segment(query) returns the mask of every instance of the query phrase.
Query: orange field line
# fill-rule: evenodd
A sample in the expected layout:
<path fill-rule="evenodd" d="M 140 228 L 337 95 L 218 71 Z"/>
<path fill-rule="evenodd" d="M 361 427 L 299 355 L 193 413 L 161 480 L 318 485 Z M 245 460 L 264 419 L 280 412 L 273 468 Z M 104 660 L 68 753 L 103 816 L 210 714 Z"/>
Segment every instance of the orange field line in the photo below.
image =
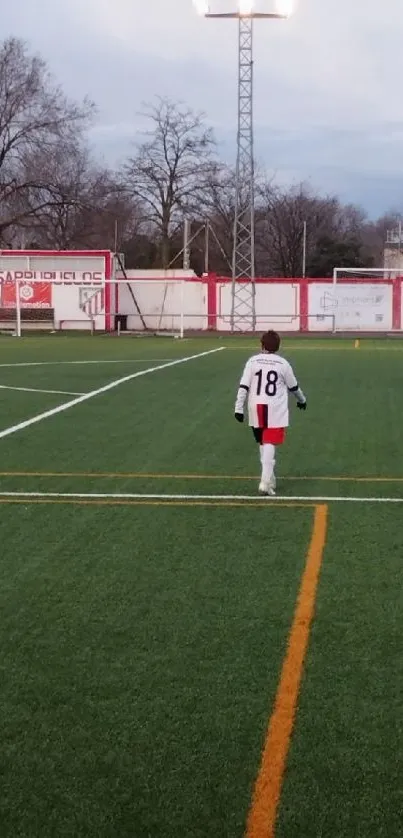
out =
<path fill-rule="evenodd" d="M 0 504 L 15 504 L 26 505 L 37 504 L 93 506 L 137 506 L 196 507 L 196 506 L 229 507 L 258 508 L 267 509 L 270 505 L 272 509 L 277 508 L 309 508 L 316 507 L 315 502 L 289 502 L 277 501 L 272 505 L 259 502 L 216 501 L 200 500 L 195 501 L 189 500 L 138 500 L 122 499 L 116 500 L 110 499 L 93 499 L 89 500 L 81 499 L 27 498 L 22 497 L 16 498 L 0 497 Z"/>
<path fill-rule="evenodd" d="M 313 529 L 291 629 L 289 637 L 273 711 L 269 724 L 247 824 L 246 838 L 274 838 L 277 815 L 290 742 L 297 710 L 298 699 L 304 664 L 314 612 L 317 588 L 326 540 L 328 508 L 325 504 L 315 506 Z"/>
<path fill-rule="evenodd" d="M 0 477 L 31 477 L 36 478 L 43 477 L 56 478 L 133 479 L 146 479 L 221 480 L 241 481 L 246 480 L 256 480 L 256 475 L 234 475 L 212 474 L 194 474 L 152 473 L 130 472 L 126 473 L 118 472 L 51 472 L 5 471 L 0 473 Z M 383 483 L 403 482 L 403 477 L 382 477 L 360 476 L 308 476 L 285 476 L 280 479 L 284 481 L 309 481 L 342 482 Z"/>

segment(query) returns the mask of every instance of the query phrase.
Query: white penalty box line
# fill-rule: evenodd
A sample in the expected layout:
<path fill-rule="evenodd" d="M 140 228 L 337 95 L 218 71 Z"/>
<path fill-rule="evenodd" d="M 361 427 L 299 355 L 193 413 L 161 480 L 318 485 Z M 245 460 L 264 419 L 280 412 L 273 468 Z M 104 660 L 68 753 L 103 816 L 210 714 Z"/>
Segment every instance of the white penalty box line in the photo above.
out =
<path fill-rule="evenodd" d="M 48 366 L 75 365 L 89 365 L 122 364 L 147 364 L 151 360 L 157 363 L 168 362 L 176 359 L 170 358 L 142 358 L 132 359 L 125 359 L 77 360 L 42 361 L 28 362 L 4 363 L 0 363 L 0 368 L 13 368 L 36 367 Z M 220 347 L 221 350 L 226 347 Z"/>
<path fill-rule="evenodd" d="M 66 395 L 70 395 L 77 396 L 84 395 L 83 393 L 68 391 L 59 390 L 39 389 L 35 388 L 19 387 L 7 385 L 0 385 L 0 390 L 7 390 L 20 392 L 33 393 L 45 394 Z"/>
<path fill-rule="evenodd" d="M 103 501 L 107 502 L 120 501 L 139 501 L 174 502 L 191 503 L 227 502 L 232 503 L 243 502 L 247 508 L 249 502 L 258 503 L 262 505 L 275 506 L 277 502 L 329 503 L 333 502 L 342 503 L 362 503 L 403 504 L 403 497 L 372 497 L 334 496 L 313 496 L 307 495 L 303 496 L 295 495 L 289 496 L 285 495 L 269 497 L 256 495 L 248 495 L 224 494 L 220 495 L 190 494 L 122 493 L 50 492 L 36 492 L 4 491 L 0 490 L 0 500 L 9 498 L 28 502 L 30 499 L 70 501 Z"/>
<path fill-rule="evenodd" d="M 147 368 L 114 380 L 108 384 L 89 392 L 46 411 L 36 415 L 24 421 L 0 431 L 0 439 L 25 429 L 44 420 L 54 416 L 93 398 L 109 391 L 121 385 L 137 378 L 195 360 L 203 358 L 224 350 L 224 346 L 178 359 Z"/>

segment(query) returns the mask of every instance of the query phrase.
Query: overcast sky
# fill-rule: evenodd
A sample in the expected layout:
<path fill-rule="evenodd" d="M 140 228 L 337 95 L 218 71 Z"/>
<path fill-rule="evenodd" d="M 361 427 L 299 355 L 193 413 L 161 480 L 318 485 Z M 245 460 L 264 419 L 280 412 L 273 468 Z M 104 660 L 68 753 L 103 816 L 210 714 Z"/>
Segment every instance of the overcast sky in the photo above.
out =
<path fill-rule="evenodd" d="M 296 0 L 295 15 L 288 21 L 260 21 L 255 30 L 255 105 L 256 155 L 260 164 L 281 183 L 308 180 L 318 190 L 337 192 L 343 200 L 361 203 L 372 216 L 394 207 L 403 209 L 403 0 Z M 127 153 L 143 124 L 139 112 L 144 101 L 150 101 L 157 94 L 185 101 L 197 110 L 203 110 L 221 145 L 220 154 L 230 162 L 235 156 L 237 60 L 237 34 L 235 22 L 204 20 L 196 17 L 191 0 L 14 0 L 1 10 L 2 36 L 15 35 L 25 39 L 48 60 L 50 68 L 70 96 L 81 98 L 88 94 L 98 105 L 98 120 L 91 139 L 96 150 L 113 164 Z M 230 0 L 211 0 L 211 10 L 231 8 Z M 274 9 L 276 0 L 256 0 L 259 8 Z"/>

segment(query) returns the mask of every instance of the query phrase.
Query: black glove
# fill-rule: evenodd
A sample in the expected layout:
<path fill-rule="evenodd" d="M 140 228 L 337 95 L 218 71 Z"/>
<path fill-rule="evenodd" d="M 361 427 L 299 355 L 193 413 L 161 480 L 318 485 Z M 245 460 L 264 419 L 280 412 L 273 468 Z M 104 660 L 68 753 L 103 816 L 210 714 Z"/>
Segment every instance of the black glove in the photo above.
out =
<path fill-rule="evenodd" d="M 306 410 L 307 408 L 307 403 L 306 401 L 302 403 L 301 402 L 297 402 L 297 407 L 301 410 Z"/>
<path fill-rule="evenodd" d="M 235 413 L 235 418 L 238 422 L 243 423 L 244 419 L 244 415 L 240 413 Z"/>

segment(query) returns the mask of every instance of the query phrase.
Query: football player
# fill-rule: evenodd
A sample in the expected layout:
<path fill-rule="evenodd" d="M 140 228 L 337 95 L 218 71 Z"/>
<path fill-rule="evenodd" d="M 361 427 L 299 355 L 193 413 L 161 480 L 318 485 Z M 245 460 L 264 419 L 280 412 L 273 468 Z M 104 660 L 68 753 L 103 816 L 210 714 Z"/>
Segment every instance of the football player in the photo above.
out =
<path fill-rule="evenodd" d="M 288 394 L 292 393 L 295 398 L 299 409 L 306 410 L 307 404 L 306 398 L 297 381 L 293 369 L 287 360 L 277 354 L 280 347 L 280 336 L 272 329 L 261 337 L 261 352 L 251 357 L 247 362 L 241 378 L 235 404 L 235 419 L 240 422 L 244 422 L 244 408 L 246 400 L 248 400 L 249 425 L 252 429 L 256 441 L 260 447 L 261 475 L 259 490 L 261 494 L 274 496 L 276 486 L 275 471 L 276 447 L 284 442 L 289 420 Z"/>

